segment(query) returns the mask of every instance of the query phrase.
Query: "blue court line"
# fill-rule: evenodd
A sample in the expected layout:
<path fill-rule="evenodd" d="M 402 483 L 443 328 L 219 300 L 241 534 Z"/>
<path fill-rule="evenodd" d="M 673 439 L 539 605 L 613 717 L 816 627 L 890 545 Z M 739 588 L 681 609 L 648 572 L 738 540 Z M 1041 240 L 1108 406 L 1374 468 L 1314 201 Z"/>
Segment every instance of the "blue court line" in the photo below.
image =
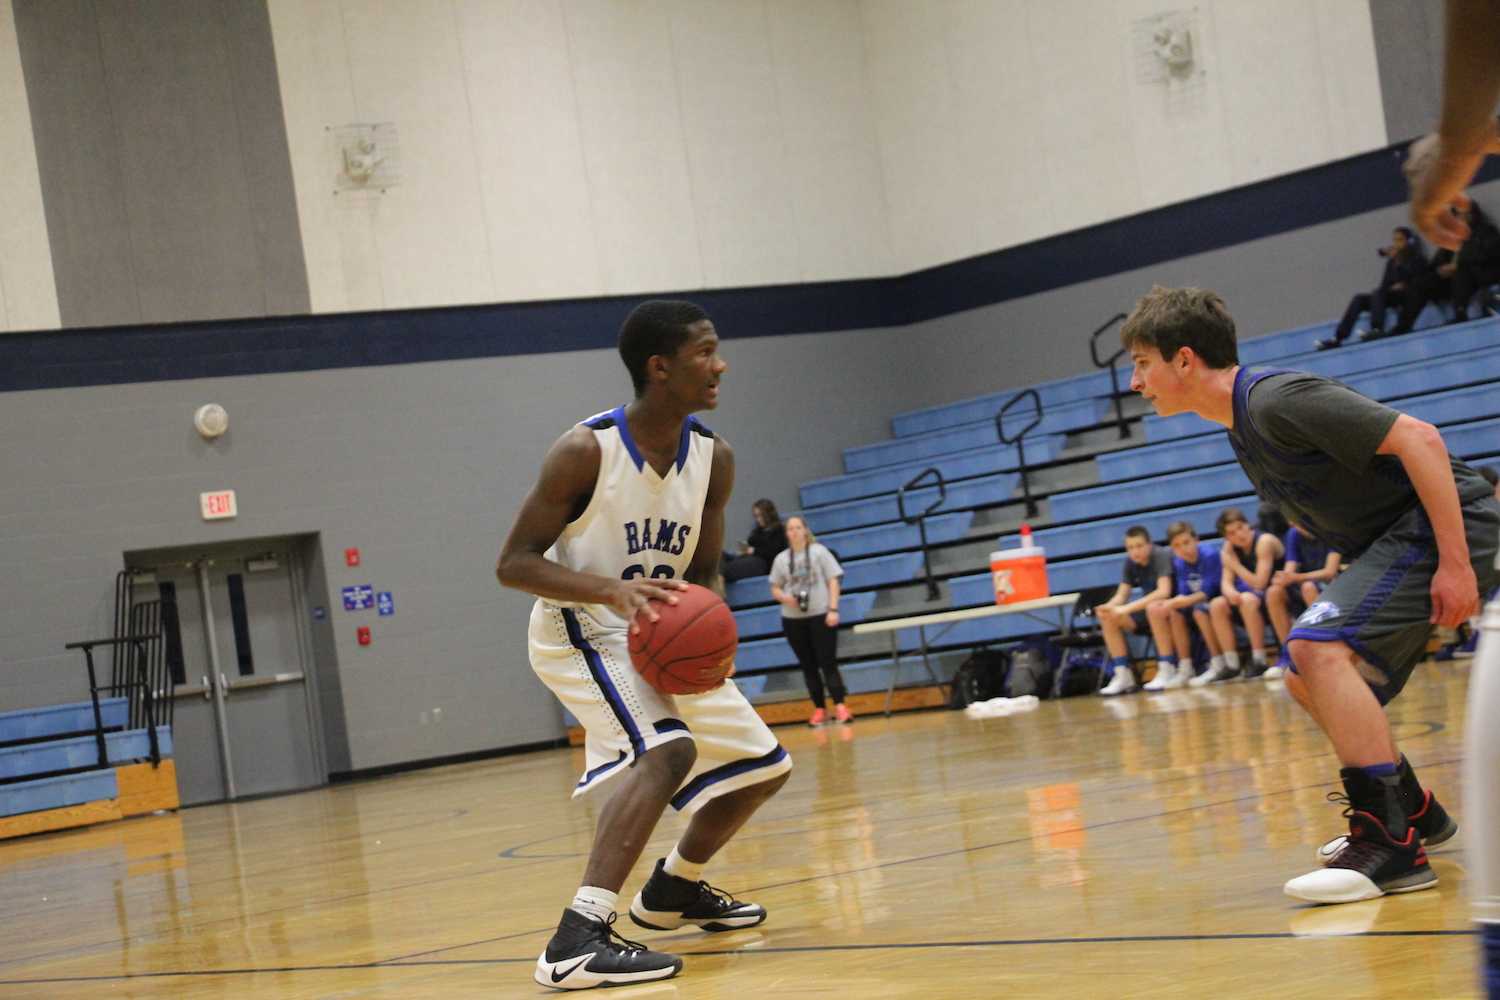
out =
<path fill-rule="evenodd" d="M 1471 929 L 1372 931 L 1351 934 L 1298 934 L 1291 932 L 1258 932 L 1188 935 L 1126 935 L 1071 938 L 1028 938 L 963 941 L 942 941 L 766 947 L 680 952 L 684 958 L 729 956 L 742 957 L 788 954 L 858 952 L 893 950 L 928 950 L 1027 946 L 1229 941 L 1289 939 L 1314 940 L 1376 938 L 1477 937 L 1479 932 Z M 387 961 L 360 963 L 209 970 L 177 970 L 109 975 L 0 980 L 0 985 L 31 985 L 82 982 L 106 982 L 143 979 L 278 974 L 301 972 L 347 971 L 474 965 L 492 966 L 535 962 L 535 957 L 525 956 L 478 959 L 451 959 L 416 961 Z"/>

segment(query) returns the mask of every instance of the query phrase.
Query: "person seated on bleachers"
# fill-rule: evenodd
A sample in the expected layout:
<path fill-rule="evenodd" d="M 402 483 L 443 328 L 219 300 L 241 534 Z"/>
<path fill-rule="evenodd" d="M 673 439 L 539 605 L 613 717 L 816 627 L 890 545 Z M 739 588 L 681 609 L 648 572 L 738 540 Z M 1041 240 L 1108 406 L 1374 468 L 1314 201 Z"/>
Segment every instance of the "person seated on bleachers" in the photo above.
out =
<path fill-rule="evenodd" d="M 1126 556 L 1123 563 L 1121 579 L 1114 595 L 1106 602 L 1094 608 L 1110 656 L 1111 680 L 1099 693 L 1108 696 L 1134 692 L 1139 686 L 1129 660 L 1128 634 L 1145 630 L 1148 626 L 1147 608 L 1171 596 L 1173 589 L 1173 569 L 1171 551 L 1153 545 L 1149 532 L 1145 527 L 1137 525 L 1126 529 L 1125 540 Z M 1170 628 L 1167 621 L 1151 625 L 1159 656 L 1158 680 L 1172 651 Z M 1132 601 L 1131 595 L 1138 588 L 1142 595 Z M 1162 685 L 1158 685 L 1151 690 L 1160 690 Z"/>
<path fill-rule="evenodd" d="M 1200 544 L 1195 529 L 1184 520 L 1169 525 L 1167 537 L 1172 553 L 1176 595 L 1148 607 L 1148 619 L 1163 615 L 1169 619 L 1174 649 L 1179 656 L 1173 686 L 1180 686 L 1179 677 L 1194 685 L 1210 675 L 1222 676 L 1224 661 L 1209 615 L 1209 602 L 1220 593 L 1222 566 L 1217 548 Z M 1196 625 L 1211 655 L 1209 670 L 1202 676 L 1195 678 L 1189 622 Z"/>
<path fill-rule="evenodd" d="M 788 546 L 786 531 L 775 504 L 770 499 L 762 498 L 754 502 L 751 509 L 755 524 L 746 540 L 740 543 L 738 555 L 724 554 L 722 574 L 726 583 L 767 574 L 776 556 Z"/>
<path fill-rule="evenodd" d="M 1285 561 L 1282 569 L 1275 572 L 1266 591 L 1265 602 L 1280 648 L 1278 662 L 1266 670 L 1263 676 L 1267 681 L 1283 677 L 1289 663 L 1288 636 L 1297 615 L 1317 601 L 1318 594 L 1339 572 L 1341 557 L 1310 532 L 1294 524 L 1288 529 L 1284 538 Z"/>
<path fill-rule="evenodd" d="M 1225 679 L 1238 675 L 1241 671 L 1234 621 L 1236 611 L 1249 638 L 1252 661 L 1246 673 L 1247 677 L 1258 677 L 1267 670 L 1263 608 L 1266 589 L 1284 557 L 1283 543 L 1274 533 L 1255 530 L 1239 507 L 1224 509 L 1215 524 L 1224 541 L 1220 550 L 1222 569 L 1221 594 L 1210 603 L 1211 619 L 1222 648 L 1226 671 Z"/>
<path fill-rule="evenodd" d="M 1332 337 L 1316 341 L 1314 346 L 1321 350 L 1340 346 L 1349 336 L 1360 313 L 1368 310 L 1370 326 L 1368 332 L 1360 339 L 1375 339 L 1383 336 L 1387 306 L 1401 307 L 1411 277 L 1426 270 L 1426 256 L 1420 240 L 1411 229 L 1403 226 L 1393 230 L 1391 245 L 1377 249 L 1378 254 L 1387 259 L 1379 287 L 1370 292 L 1357 294 L 1352 298 Z"/>
<path fill-rule="evenodd" d="M 1455 252 L 1444 248 L 1435 252 L 1427 267 L 1410 278 L 1399 310 L 1397 321 L 1388 334 L 1395 336 L 1411 332 L 1422 311 L 1429 303 L 1450 301 L 1452 296 L 1453 277 L 1457 266 Z"/>
<path fill-rule="evenodd" d="M 1477 292 L 1500 281 L 1500 231 L 1477 204 L 1471 201 L 1466 217 L 1472 233 L 1457 253 L 1452 279 L 1451 292 L 1454 309 L 1454 322 L 1466 322 L 1473 298 Z"/>

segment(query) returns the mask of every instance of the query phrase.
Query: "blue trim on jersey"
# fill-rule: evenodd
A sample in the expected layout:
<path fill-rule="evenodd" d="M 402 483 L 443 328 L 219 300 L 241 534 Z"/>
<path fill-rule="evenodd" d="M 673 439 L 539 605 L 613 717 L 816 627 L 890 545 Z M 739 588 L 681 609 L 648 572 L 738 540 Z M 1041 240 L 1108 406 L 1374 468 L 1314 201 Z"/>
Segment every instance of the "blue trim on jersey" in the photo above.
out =
<path fill-rule="evenodd" d="M 569 608 L 561 608 L 570 643 L 582 653 L 591 675 L 602 691 L 608 704 L 628 736 L 633 750 L 638 755 L 646 752 L 645 741 L 608 674 L 598 653 L 585 639 L 575 614 Z"/>
<path fill-rule="evenodd" d="M 667 718 L 653 723 L 655 731 L 659 734 L 675 731 L 691 732 L 690 728 L 681 720 L 674 718 Z"/>
<path fill-rule="evenodd" d="M 629 431 L 623 404 L 615 409 L 609 412 L 608 416 L 612 418 L 622 441 L 638 472 L 644 469 L 645 461 Z"/>
<path fill-rule="evenodd" d="M 694 426 L 698 422 L 690 415 L 683 423 L 680 437 L 679 448 L 674 463 L 679 474 L 685 465 L 689 455 L 691 438 Z"/>
<path fill-rule="evenodd" d="M 778 744 L 774 749 L 761 757 L 744 759 L 726 764 L 701 774 L 678 792 L 670 801 L 674 809 L 681 810 L 696 797 L 714 784 L 754 770 L 774 766 L 787 758 L 788 754 L 784 747 Z"/>
<path fill-rule="evenodd" d="M 576 788 L 584 788 L 597 778 L 626 762 L 630 757 L 622 749 L 615 760 L 608 762 L 586 772 L 582 779 L 577 783 Z"/>

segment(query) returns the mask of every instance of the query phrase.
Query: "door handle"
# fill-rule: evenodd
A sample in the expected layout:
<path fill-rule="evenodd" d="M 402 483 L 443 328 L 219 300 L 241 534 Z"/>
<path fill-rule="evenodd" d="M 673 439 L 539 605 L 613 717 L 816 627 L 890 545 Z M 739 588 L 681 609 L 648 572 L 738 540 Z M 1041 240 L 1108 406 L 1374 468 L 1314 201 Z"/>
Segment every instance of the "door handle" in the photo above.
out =
<path fill-rule="evenodd" d="M 202 680 L 203 690 L 203 696 L 204 700 L 208 701 L 212 700 L 212 687 L 210 683 L 210 679 L 208 675 L 204 675 Z"/>
<path fill-rule="evenodd" d="M 226 676 L 222 673 L 220 673 L 219 677 L 221 688 L 226 698 L 232 690 Z"/>

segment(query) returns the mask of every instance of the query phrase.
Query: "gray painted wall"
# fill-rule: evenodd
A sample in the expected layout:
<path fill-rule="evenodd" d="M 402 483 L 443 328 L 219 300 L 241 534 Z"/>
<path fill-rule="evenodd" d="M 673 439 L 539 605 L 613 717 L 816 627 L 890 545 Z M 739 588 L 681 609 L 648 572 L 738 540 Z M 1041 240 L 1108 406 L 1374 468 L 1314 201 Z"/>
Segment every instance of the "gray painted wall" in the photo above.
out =
<path fill-rule="evenodd" d="M 308 312 L 310 305 L 268 15 L 263 0 L 155 0 L 121 3 L 99 0 L 14 0 L 18 41 L 26 80 L 62 324 L 69 327 L 181 321 Z"/>
<path fill-rule="evenodd" d="M 1388 137 L 1391 142 L 1398 142 L 1424 134 L 1434 127 L 1441 105 L 1444 40 L 1443 3 L 1439 0 L 1370 0 L 1372 23 Z"/>

